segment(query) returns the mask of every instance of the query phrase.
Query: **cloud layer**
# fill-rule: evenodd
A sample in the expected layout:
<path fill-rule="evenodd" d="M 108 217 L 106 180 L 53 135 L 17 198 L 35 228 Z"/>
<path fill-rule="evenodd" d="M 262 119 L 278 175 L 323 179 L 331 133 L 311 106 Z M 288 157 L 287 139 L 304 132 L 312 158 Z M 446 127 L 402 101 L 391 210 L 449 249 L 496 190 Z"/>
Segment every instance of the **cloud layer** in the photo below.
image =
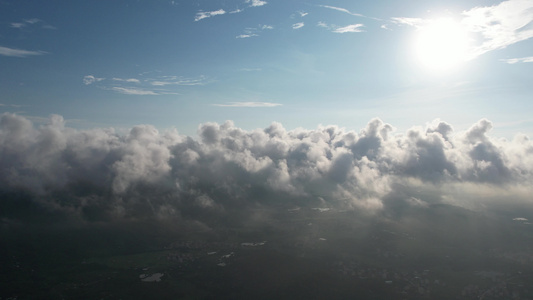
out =
<path fill-rule="evenodd" d="M 229 121 L 223 124 L 207 123 L 199 126 L 197 138 L 180 135 L 175 131 L 160 132 L 150 125 L 134 126 L 125 136 L 108 129 L 78 130 L 67 127 L 61 116 L 51 116 L 48 125 L 37 127 L 24 117 L 12 114 L 3 114 L 0 118 L 0 168 L 1 218 L 16 218 L 22 214 L 20 206 L 29 205 L 47 211 L 62 212 L 72 217 L 87 220 L 105 220 L 142 217 L 199 219 L 230 214 L 244 214 L 248 209 L 260 207 L 314 207 L 358 210 L 376 212 L 400 205 L 426 207 L 430 204 L 444 203 L 468 207 L 484 206 L 488 203 L 505 203 L 530 201 L 533 172 L 533 142 L 526 136 L 518 135 L 511 141 L 488 136 L 492 123 L 484 118 L 463 132 L 454 132 L 451 125 L 437 120 L 425 127 L 415 127 L 402 134 L 394 134 L 394 127 L 374 118 L 360 132 L 350 131 L 333 126 L 320 127 L 313 130 L 300 129 L 289 131 L 276 122 L 264 129 L 245 131 Z"/>
<path fill-rule="evenodd" d="M 31 56 L 42 55 L 47 54 L 47 52 L 41 51 L 34 51 L 19 49 L 11 48 L 0 46 L 0 55 L 14 57 L 22 57 L 20 58 Z"/>

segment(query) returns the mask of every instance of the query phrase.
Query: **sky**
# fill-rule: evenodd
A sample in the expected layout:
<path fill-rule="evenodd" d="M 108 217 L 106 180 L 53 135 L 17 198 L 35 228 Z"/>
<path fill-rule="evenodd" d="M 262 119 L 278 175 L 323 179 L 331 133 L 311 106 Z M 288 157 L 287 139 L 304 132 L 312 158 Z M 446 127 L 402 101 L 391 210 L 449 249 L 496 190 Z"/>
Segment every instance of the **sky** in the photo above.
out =
<path fill-rule="evenodd" d="M 452 124 L 454 128 L 465 130 L 484 117 L 494 123 L 493 133 L 509 139 L 518 133 L 533 134 L 533 121 L 531 114 L 533 44 L 533 0 L 487 1 L 263 1 L 259 0 L 161 1 L 2 1 L 0 8 L 0 112 L 24 116 L 38 124 L 47 124 L 50 115 L 61 115 L 70 127 L 81 129 L 110 127 L 126 131 L 137 124 L 150 124 L 161 130 L 173 128 L 186 135 L 195 136 L 201 123 L 231 121 L 245 130 L 268 127 L 274 121 L 289 129 L 302 128 L 313 129 L 320 125 L 337 125 L 344 128 L 358 130 L 377 117 L 403 131 L 415 126 L 423 126 L 438 118 Z"/>
<path fill-rule="evenodd" d="M 46 1 L 0 1 L 0 220 L 4 222 L 47 211 L 86 221 L 134 219 L 147 215 L 157 218 L 181 218 L 209 223 L 221 216 L 238 219 L 258 208 L 281 206 L 290 209 L 304 206 L 378 212 L 400 207 L 430 208 L 434 204 L 454 205 L 475 211 L 510 206 L 524 218 L 533 218 L 530 212 L 533 176 L 532 64 L 533 0 L 486 1 L 392 1 L 368 2 L 340 1 L 318 2 L 244 0 L 210 1 Z"/>

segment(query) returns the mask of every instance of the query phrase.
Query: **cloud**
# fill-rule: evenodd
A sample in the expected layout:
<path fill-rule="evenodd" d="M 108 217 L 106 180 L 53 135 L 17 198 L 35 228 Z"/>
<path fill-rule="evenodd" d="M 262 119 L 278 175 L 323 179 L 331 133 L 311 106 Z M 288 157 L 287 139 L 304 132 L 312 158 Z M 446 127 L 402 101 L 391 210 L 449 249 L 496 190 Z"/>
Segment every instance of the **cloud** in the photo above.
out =
<path fill-rule="evenodd" d="M 26 105 L 10 104 L 0 103 L 0 107 L 13 107 L 18 108 L 23 107 Z"/>
<path fill-rule="evenodd" d="M 512 141 L 490 136 L 492 123 L 484 118 L 465 130 L 456 132 L 450 124 L 437 120 L 423 127 L 414 127 L 403 133 L 395 133 L 394 127 L 378 119 L 373 119 L 360 131 L 347 130 L 334 126 L 321 126 L 316 129 L 286 130 L 280 123 L 274 123 L 266 128 L 247 131 L 235 126 L 233 122 L 200 124 L 197 138 L 180 135 L 174 130 L 161 132 L 151 125 L 139 125 L 120 135 L 111 129 L 78 130 L 67 127 L 61 116 L 52 115 L 47 123 L 37 127 L 29 119 L 13 114 L 1 114 L 0 121 L 0 218 L 24 218 L 25 210 L 17 210 L 26 205 L 41 207 L 40 212 L 52 211 L 88 220 L 99 218 L 115 220 L 170 216 L 208 222 L 216 219 L 213 214 L 221 216 L 234 212 L 242 219 L 258 207 L 305 208 L 332 208 L 368 212 L 385 211 L 403 206 L 430 209 L 435 203 L 467 207 L 505 206 L 531 201 L 533 173 L 533 142 L 525 135 L 517 135 Z M 23 201 L 15 206 L 13 201 Z"/>
<path fill-rule="evenodd" d="M 37 24 L 41 24 L 41 28 L 46 29 L 57 29 L 56 27 L 52 26 L 41 20 L 36 18 L 31 18 L 33 19 L 24 19 L 23 21 L 19 22 L 14 22 L 9 25 L 11 26 L 9 27 L 23 30 L 26 30 L 33 26 Z"/>
<path fill-rule="evenodd" d="M 220 10 L 205 12 L 198 12 L 195 17 L 194 21 L 199 21 L 203 19 L 218 15 L 222 15 L 226 13 L 226 11 L 222 9 L 218 9 Z"/>
<path fill-rule="evenodd" d="M 365 31 L 361 28 L 365 26 L 362 24 L 354 24 L 342 27 L 337 26 L 332 24 L 328 24 L 324 22 L 320 21 L 317 23 L 317 27 L 325 28 L 335 33 L 344 33 L 353 32 L 351 33 L 358 32 L 363 32 Z"/>
<path fill-rule="evenodd" d="M 188 86 L 194 86 L 207 84 L 206 83 L 207 78 L 205 76 L 193 77 L 189 78 L 180 76 L 164 76 L 154 79 L 148 79 L 147 82 L 154 86 L 165 86 L 169 85 Z"/>
<path fill-rule="evenodd" d="M 241 39 L 248 38 L 256 36 L 259 36 L 256 34 L 242 34 L 235 37 Z"/>
<path fill-rule="evenodd" d="M 427 21 L 421 18 L 417 18 L 399 17 L 394 17 L 390 19 L 393 21 L 392 22 L 396 24 L 402 24 L 417 27 L 421 25 L 426 23 Z"/>
<path fill-rule="evenodd" d="M 116 87 L 111 87 L 110 89 L 114 91 L 118 92 L 122 94 L 133 95 L 160 95 L 160 93 L 154 91 L 141 89 L 137 88 Z"/>
<path fill-rule="evenodd" d="M 267 4 L 267 2 L 266 1 L 258 0 L 245 0 L 245 3 L 250 3 L 250 6 L 253 7 L 257 7 L 262 6 Z"/>
<path fill-rule="evenodd" d="M 10 26 L 10 27 L 19 29 L 24 27 L 28 25 L 24 23 L 20 23 L 14 22 L 15 23 L 11 23 Z"/>
<path fill-rule="evenodd" d="M 529 39 L 533 37 L 533 2 L 528 0 L 511 0 L 502 2 L 497 5 L 484 7 L 476 7 L 462 13 L 463 16 L 462 23 L 470 32 L 481 34 L 481 44 L 474 48 L 474 55 L 480 55 L 489 51 L 504 48 L 515 43 Z"/>
<path fill-rule="evenodd" d="M 353 13 L 348 10 L 344 8 L 337 7 L 326 5 L 317 5 L 320 7 L 326 8 L 342 12 L 349 14 L 354 16 L 365 17 L 364 15 L 356 13 Z"/>
<path fill-rule="evenodd" d="M 88 76 L 84 76 L 83 81 L 84 84 L 87 85 L 94 84 L 92 83 L 99 82 L 105 80 L 105 78 L 98 78 L 92 75 L 86 75 Z"/>
<path fill-rule="evenodd" d="M 216 106 L 227 107 L 274 107 L 283 105 L 278 103 L 262 102 L 231 102 L 228 104 L 212 104 Z"/>
<path fill-rule="evenodd" d="M 492 6 L 477 7 L 464 11 L 455 18 L 459 20 L 461 26 L 468 34 L 471 40 L 468 52 L 469 59 L 472 59 L 485 53 L 491 51 L 505 48 L 510 45 L 529 39 L 533 37 L 533 2 L 526 0 L 508 0 Z M 395 17 L 390 20 L 396 24 L 413 26 L 419 29 L 436 21 L 431 19 Z M 511 63 L 515 60 L 510 60 Z"/>
<path fill-rule="evenodd" d="M 173 76 L 169 76 L 167 75 L 148 78 L 127 78 L 113 77 L 112 79 L 106 80 L 106 78 L 98 78 L 92 75 L 88 75 L 83 78 L 83 84 L 90 85 L 96 82 L 102 82 L 98 87 L 103 89 L 110 90 L 123 94 L 132 95 L 159 95 L 178 94 L 175 89 L 172 89 L 173 86 L 197 86 L 207 84 L 207 78 L 204 76 L 193 77 Z M 142 77 L 146 74 L 138 74 Z M 157 87 L 155 91 L 153 87 Z"/>
<path fill-rule="evenodd" d="M 363 32 L 362 27 L 364 27 L 364 25 L 362 24 L 354 24 L 338 28 L 332 31 L 336 33 L 359 32 Z"/>
<path fill-rule="evenodd" d="M 236 38 L 248 38 L 252 37 L 259 36 L 259 32 L 265 30 L 272 30 L 274 27 L 271 25 L 260 25 L 256 28 L 254 28 L 250 27 L 245 29 L 243 34 L 236 36 Z"/>
<path fill-rule="evenodd" d="M 29 24 L 35 24 L 41 22 L 41 20 L 36 18 L 31 18 L 33 19 L 24 19 L 24 23 L 25 22 Z"/>
<path fill-rule="evenodd" d="M 509 64 L 524 63 L 533 62 L 533 56 L 529 57 L 517 58 L 507 59 L 503 59 L 499 60 L 505 62 Z"/>
<path fill-rule="evenodd" d="M 319 21 L 317 24 L 318 27 L 326 28 L 330 28 L 328 24 L 322 21 Z"/>
<path fill-rule="evenodd" d="M 124 79 L 122 78 L 116 78 L 116 77 L 112 79 L 115 81 L 126 82 L 131 83 L 135 83 L 139 84 L 140 82 L 140 80 L 139 79 L 131 78 Z"/>
<path fill-rule="evenodd" d="M 11 48 L 0 46 L 0 55 L 12 57 L 19 57 L 23 58 L 24 57 L 41 55 L 48 54 L 47 52 L 43 51 L 32 51 L 19 49 Z"/>
<path fill-rule="evenodd" d="M 296 23 L 292 25 L 292 29 L 299 29 L 303 27 L 304 27 L 305 23 L 304 25 L 304 22 L 298 22 L 300 23 Z"/>

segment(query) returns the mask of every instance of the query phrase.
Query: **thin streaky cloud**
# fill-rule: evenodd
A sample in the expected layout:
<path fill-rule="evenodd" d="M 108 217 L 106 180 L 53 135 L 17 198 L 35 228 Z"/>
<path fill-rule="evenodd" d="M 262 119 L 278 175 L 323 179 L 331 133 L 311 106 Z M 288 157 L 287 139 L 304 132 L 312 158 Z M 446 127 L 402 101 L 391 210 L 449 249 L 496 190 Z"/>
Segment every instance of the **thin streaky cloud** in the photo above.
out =
<path fill-rule="evenodd" d="M 272 30 L 274 27 L 270 25 L 259 25 L 258 28 L 246 28 L 244 29 L 244 33 L 236 36 L 236 38 L 241 39 L 249 38 L 252 37 L 259 36 L 259 32 L 265 30 Z"/>
<path fill-rule="evenodd" d="M 504 59 L 500 59 L 500 61 L 510 64 L 523 63 L 528 63 L 533 62 L 533 56 L 529 57 L 518 58 Z"/>
<path fill-rule="evenodd" d="M 43 25 L 42 28 L 52 30 L 57 30 L 57 27 L 50 25 Z"/>
<path fill-rule="evenodd" d="M 24 105 L 10 104 L 0 103 L 0 107 L 10 107 L 19 108 L 28 106 L 29 105 Z"/>
<path fill-rule="evenodd" d="M 320 7 L 326 8 L 339 11 L 342 12 L 347 13 L 354 16 L 365 17 L 364 15 L 356 13 L 353 13 L 348 10 L 344 8 L 337 7 L 326 5 L 317 5 Z"/>
<path fill-rule="evenodd" d="M 47 52 L 43 51 L 33 51 L 6 47 L 0 46 L 0 55 L 12 57 L 19 57 L 21 58 L 31 56 L 36 56 L 41 55 L 48 54 Z"/>
<path fill-rule="evenodd" d="M 39 22 L 41 22 L 41 20 L 36 18 L 31 18 L 33 19 L 24 19 L 25 22 L 31 24 L 35 24 Z"/>
<path fill-rule="evenodd" d="M 116 78 L 112 78 L 112 80 L 116 81 L 132 83 L 138 83 L 136 84 L 140 83 L 140 80 L 139 79 L 131 78 L 124 79 L 122 78 L 118 78 L 114 77 Z"/>
<path fill-rule="evenodd" d="M 160 78 L 162 79 L 154 80 L 149 80 L 149 83 L 153 86 L 158 86 L 175 85 L 186 86 L 205 85 L 206 81 L 206 77 L 202 76 L 201 76 L 197 78 L 188 78 L 172 76 L 166 77 L 164 76 Z"/>
<path fill-rule="evenodd" d="M 131 95 L 159 95 L 161 94 L 154 91 L 141 89 L 135 88 L 114 87 L 111 87 L 111 90 L 115 91 L 122 94 Z"/>
<path fill-rule="evenodd" d="M 281 106 L 283 105 L 279 103 L 263 102 L 230 102 L 226 104 L 213 104 L 214 106 L 227 107 L 272 107 Z"/>
<path fill-rule="evenodd" d="M 299 29 L 303 27 L 304 27 L 305 23 L 304 25 L 304 22 L 298 22 L 300 23 L 296 23 L 292 25 L 292 29 Z"/>
<path fill-rule="evenodd" d="M 407 25 L 415 27 L 418 27 L 427 22 L 424 19 L 420 18 L 400 17 L 392 17 L 391 20 L 393 23 L 403 25 Z"/>
<path fill-rule="evenodd" d="M 241 39 L 243 39 L 252 37 L 259 36 L 256 34 L 243 34 L 236 36 L 236 38 Z"/>
<path fill-rule="evenodd" d="M 19 29 L 24 27 L 27 26 L 25 23 L 21 23 L 15 22 L 16 23 L 12 23 L 11 22 L 10 27 Z"/>
<path fill-rule="evenodd" d="M 193 21 L 199 21 L 203 19 L 218 15 L 222 15 L 226 13 L 226 11 L 222 9 L 218 9 L 220 10 L 205 12 L 198 12 L 195 17 L 195 20 Z"/>
<path fill-rule="evenodd" d="M 333 32 L 338 33 L 353 33 L 364 32 L 364 30 L 362 30 L 363 24 L 353 24 L 347 26 L 338 28 L 334 30 L 333 31 Z"/>

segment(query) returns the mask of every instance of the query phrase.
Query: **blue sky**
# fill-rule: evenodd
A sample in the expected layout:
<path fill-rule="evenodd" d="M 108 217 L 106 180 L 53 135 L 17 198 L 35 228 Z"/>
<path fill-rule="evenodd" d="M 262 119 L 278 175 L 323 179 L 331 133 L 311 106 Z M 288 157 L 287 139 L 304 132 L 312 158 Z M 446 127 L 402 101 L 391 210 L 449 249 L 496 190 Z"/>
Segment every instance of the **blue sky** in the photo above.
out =
<path fill-rule="evenodd" d="M 158 1 L 0 1 L 0 112 L 16 113 L 39 123 L 55 113 L 63 116 L 70 127 L 81 128 L 107 127 L 128 128 L 137 124 L 151 124 L 161 129 L 175 127 L 183 134 L 194 135 L 200 123 L 232 120 L 243 129 L 265 128 L 273 122 L 281 122 L 287 129 L 332 124 L 351 129 L 360 129 L 373 118 L 377 117 L 401 130 L 428 123 L 437 117 L 463 130 L 483 117 L 492 120 L 497 135 L 510 137 L 519 132 L 533 136 L 532 97 L 533 67 L 533 1 L 298 1 L 294 0 Z M 464 34 L 466 42 L 456 39 Z"/>

